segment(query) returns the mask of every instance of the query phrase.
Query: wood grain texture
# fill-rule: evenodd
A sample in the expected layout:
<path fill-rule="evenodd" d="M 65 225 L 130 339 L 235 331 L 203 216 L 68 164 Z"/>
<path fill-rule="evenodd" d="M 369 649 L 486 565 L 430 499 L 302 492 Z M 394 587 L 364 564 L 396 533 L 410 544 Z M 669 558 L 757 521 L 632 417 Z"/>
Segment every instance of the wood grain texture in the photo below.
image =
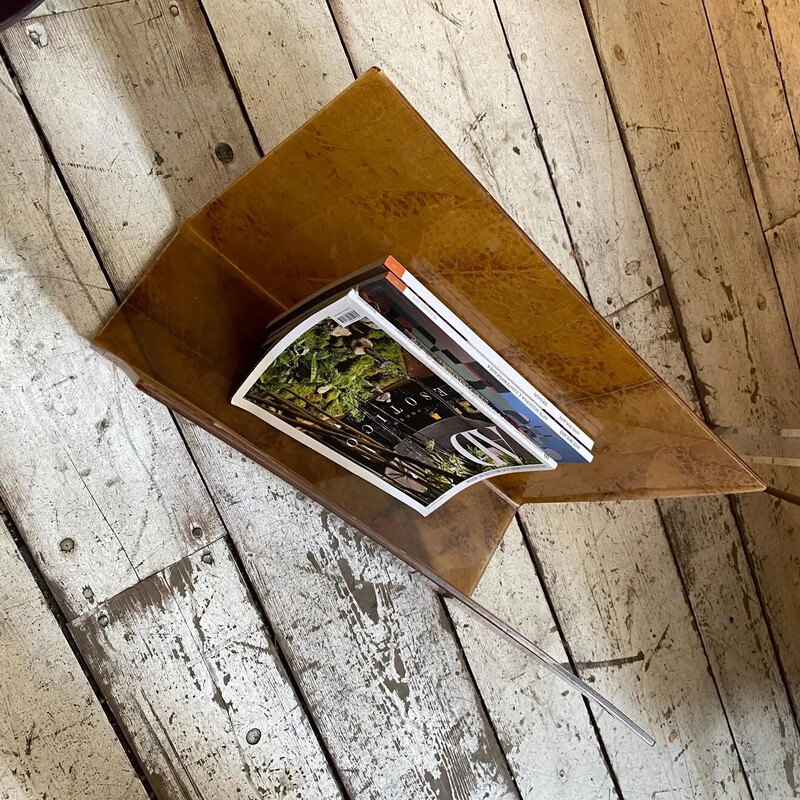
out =
<path fill-rule="evenodd" d="M 104 5 L 115 2 L 115 0 L 45 0 L 40 5 L 35 8 L 28 14 L 27 19 L 35 20 L 35 18 L 46 15 L 65 12 L 82 9 L 95 6 Z"/>
<path fill-rule="evenodd" d="M 796 0 L 765 0 L 764 5 L 767 15 L 768 23 L 792 119 L 795 134 L 797 138 L 800 122 L 800 51 L 797 46 L 800 41 L 800 3 Z"/>
<path fill-rule="evenodd" d="M 203 543 L 221 535 L 223 531 L 169 414 L 137 393 L 123 376 L 89 348 L 86 338 L 95 333 L 115 306 L 114 298 L 6 72 L 0 73 L 0 114 L 9 146 L 0 150 L 0 168 L 7 179 L 0 200 L 5 235 L 0 243 L 0 358 L 3 364 L 0 393 L 0 492 L 20 525 L 27 542 L 67 614 L 76 616 Z"/>
<path fill-rule="evenodd" d="M 800 261 L 800 215 L 795 215 L 767 231 L 767 241 L 776 275 L 780 285 L 782 301 L 796 344 L 800 341 L 800 273 L 797 268 Z"/>
<path fill-rule="evenodd" d="M 215 797 L 244 793 L 258 797 L 261 791 L 294 798 L 333 797 L 339 793 L 312 732 L 290 688 L 228 555 L 220 544 L 225 562 L 217 565 L 219 582 L 204 582 L 205 595 L 182 583 L 183 591 L 192 595 L 182 607 L 174 597 L 171 619 L 161 614 L 161 607 L 150 608 L 152 625 L 161 631 L 161 636 L 144 634 L 147 616 L 129 623 L 146 638 L 136 640 L 129 630 L 113 629 L 122 637 L 113 656 L 95 646 L 93 667 L 99 675 L 109 676 L 117 662 L 124 677 L 110 691 L 119 714 L 131 731 L 137 748 L 162 796 Z M 157 431 L 129 413 L 121 430 L 132 440 L 127 462 L 149 464 L 155 481 L 169 464 L 175 471 L 158 497 L 176 517 L 185 503 L 173 493 L 192 477 L 198 484 L 209 519 L 196 516 L 184 523 L 187 540 L 198 546 L 207 534 L 191 535 L 189 530 L 203 523 L 203 530 L 219 533 L 220 528 L 185 449 L 168 415 L 133 390 L 126 378 L 93 353 L 74 334 L 75 344 L 59 334 L 68 329 L 44 302 L 40 311 L 30 290 L 24 300 L 29 315 L 39 310 L 40 330 L 56 329 L 61 359 L 72 347 L 78 350 L 81 365 L 73 370 L 82 377 L 96 364 L 94 371 L 109 375 L 104 380 L 115 388 L 116 407 L 135 402 L 164 417 Z M 73 218 L 74 235 L 88 254 L 74 283 L 84 291 L 63 292 L 61 300 L 79 321 L 80 301 L 88 291 L 84 286 L 105 283 Z M 29 507 L 36 509 L 45 500 L 44 510 L 72 507 L 39 472 L 38 493 Z M 153 513 L 160 505 L 148 497 L 148 534 L 160 538 L 162 554 L 176 550 L 169 539 L 176 536 Z M 69 553 L 59 553 L 57 538 L 54 546 L 62 561 L 96 555 L 84 547 L 79 526 L 74 533 L 75 549 Z M 123 617 L 120 605 L 146 593 L 151 584 L 146 582 L 108 604 Z M 137 450 L 135 442 L 147 434 L 159 446 L 158 460 L 151 457 L 143 443 Z M 75 403 L 93 395 L 87 385 L 69 390 L 76 393 L 67 409 L 75 413 Z M 257 748 L 245 745 L 247 731 L 258 726 L 262 738 Z M 138 674 L 133 645 L 127 646 L 126 634 L 143 649 L 138 654 L 147 662 Z M 69 572 L 64 578 L 69 588 L 83 598 L 81 583 Z M 226 641 L 221 628 L 227 620 L 235 620 L 241 627 L 227 632 L 235 642 Z M 169 748 L 182 734 L 193 739 L 185 750 Z M 130 495 L 136 486 L 129 467 L 122 485 Z M 215 670 L 216 684 L 196 664 L 208 657 L 209 671 Z M 168 571 L 166 581 L 175 590 L 179 566 Z M 182 613 L 197 610 L 189 635 Z M 109 311 L 114 299 L 105 285 L 105 292 L 103 318 Z M 99 622 L 97 613 L 84 619 L 83 633 Z M 95 305 L 93 314 L 82 311 L 94 326 L 102 321 Z M 92 425 L 92 441 L 106 429 L 102 424 L 96 431 Z M 216 588 L 219 592 L 221 607 L 212 603 Z M 205 724 L 209 733 L 207 739 L 197 733 Z M 186 646 L 183 652 L 174 648 L 176 640 Z M 171 673 L 175 683 L 159 682 Z M 20 432 L 34 428 L 27 419 Z M 161 586 L 165 576 L 160 576 L 151 583 Z M 132 707 L 139 716 L 125 717 Z M 187 687 L 194 691 L 187 705 Z M 90 637 L 82 641 L 88 653 Z M 68 211 L 62 192 L 58 199 Z M 170 441 L 175 452 L 164 451 Z M 39 282 L 27 281 L 33 291 Z M 101 562 L 96 571 L 106 574 Z M 125 586 L 115 585 L 113 595 Z M 179 729 L 177 733 L 169 727 L 173 722 Z M 192 599 L 204 605 L 191 606 Z M 29 344 L 33 350 L 39 338 Z M 117 512 L 124 513 L 124 501 Z M 94 392 L 102 382 L 95 381 Z M 78 331 L 90 335 L 94 330 Z M 183 571 L 180 578 L 190 580 Z"/>
<path fill-rule="evenodd" d="M 545 670 L 532 663 L 531 658 L 477 620 L 457 601 L 447 600 L 448 606 L 467 659 L 513 773 L 522 798 L 606 800 L 617 796 L 582 697 Z M 474 593 L 473 597 L 564 664 L 567 658 L 538 577 L 517 522 L 511 525 Z"/>
<path fill-rule="evenodd" d="M 169 3 L 164 0 L 126 0 L 118 3 L 44 17 L 39 20 L 47 35 L 47 46 L 38 46 L 29 39 L 24 21 L 4 32 L 2 39 L 117 292 L 123 297 L 181 221 L 218 193 L 258 159 L 256 149 L 196 1 Z M 202 86 L 189 100 L 187 90 Z"/>
<path fill-rule="evenodd" d="M 798 744 L 796 727 L 758 603 L 735 521 L 727 500 L 713 499 L 660 502 L 661 515 L 675 554 L 754 797 L 793 797 Z M 641 253 L 642 264 L 656 261 L 645 222 L 623 153 L 624 165 L 612 160 L 614 144 L 622 150 L 579 3 L 520 4 L 503 0 L 498 5 L 549 162 L 567 166 L 555 185 L 564 207 L 577 214 L 570 196 L 589 192 L 590 199 L 581 198 L 581 207 L 591 208 L 595 224 L 578 233 L 568 210 L 568 223 L 575 241 L 586 241 L 594 252 L 609 251 L 608 231 L 618 228 L 617 246 Z M 606 318 L 615 328 L 695 411 L 700 411 L 690 372 L 665 290 L 657 288 Z M 618 265 L 601 261 L 597 269 L 583 269 L 587 288 L 601 314 L 614 309 L 608 282 L 624 279 Z M 763 36 L 748 8 L 741 8 L 742 17 L 720 16 L 720 25 L 741 25 L 750 20 L 757 35 Z M 734 57 L 735 36 L 727 36 L 730 66 L 744 83 L 747 79 Z M 615 181 L 609 179 L 610 164 L 627 173 Z M 776 176 L 765 162 L 763 177 L 767 182 Z M 607 185 L 618 187 L 608 203 Z M 668 556 L 663 569 L 673 570 Z M 605 224 L 595 222 L 613 215 Z M 660 271 L 653 285 L 661 284 Z M 613 274 L 604 278 L 603 269 Z"/>
<path fill-rule="evenodd" d="M 83 654 L 140 759 L 158 797 L 203 800 L 231 797 L 282 797 L 307 800 L 340 797 L 339 791 L 307 720 L 279 662 L 275 650 L 225 540 L 219 540 L 114 598 L 71 626 Z"/>
<path fill-rule="evenodd" d="M 796 797 L 796 775 L 800 774 L 800 742 L 796 722 L 779 669 L 737 526 L 727 499 L 721 497 L 658 501 L 661 512 L 743 765 L 754 800 Z M 609 318 L 621 335 L 636 346 L 639 352 L 689 405 L 699 412 L 699 405 L 667 293 L 662 287 Z"/>
<path fill-rule="evenodd" d="M 640 290 L 648 284 L 659 286 L 661 277 L 648 233 L 579 4 L 522 4 L 501 0 L 499 8 L 542 141 L 545 155 L 556 177 L 555 183 L 575 242 L 585 242 L 590 252 L 613 253 L 609 246 L 612 241 L 647 267 L 641 281 L 627 283 Z M 712 642 L 711 662 L 735 721 L 734 734 L 745 754 L 748 773 L 762 798 L 791 791 L 782 766 L 794 764 L 795 728 L 774 659 L 770 656 L 765 626 L 756 609 L 753 620 L 742 614 L 737 625 L 725 624 L 704 605 L 695 610 L 702 630 Z M 705 537 L 709 523 L 707 512 L 715 509 L 715 544 L 731 542 L 724 552 L 740 554 L 744 575 L 722 565 L 697 577 L 708 564 L 708 558 L 695 565 L 685 547 L 678 555 L 679 562 L 696 576 L 692 586 L 701 597 L 723 591 L 742 600 L 742 584 L 749 577 L 732 514 L 724 501 L 711 500 L 705 505 L 700 501 L 679 501 L 667 507 L 681 512 L 679 520 L 665 513 L 666 531 L 672 540 L 683 535 L 683 542 Z M 651 305 L 654 295 L 645 287 L 646 296 L 607 318 L 650 364 L 663 367 L 659 373 L 680 390 L 691 386 L 691 376 L 676 333 L 652 324 Z M 589 294 L 602 314 L 615 310 L 620 297 L 636 300 L 635 294 L 609 287 L 626 285 L 623 265 L 600 260 L 594 269 L 583 269 Z M 753 681 L 759 692 L 776 698 L 765 707 L 738 692 L 746 681 Z M 747 640 L 753 647 L 755 662 L 740 668 L 737 646 Z M 589 227 L 581 227 L 580 213 L 585 207 L 591 215 Z M 664 570 L 673 571 L 669 553 L 663 550 Z M 668 303 L 659 318 L 672 318 Z M 662 351 L 672 344 L 666 363 Z M 692 391 L 682 391 L 683 398 L 692 397 Z M 779 733 L 788 728 L 788 739 Z M 638 326 L 630 321 L 642 317 Z M 770 678 L 763 681 L 764 668 Z M 597 569 L 605 568 L 602 558 Z"/>
<path fill-rule="evenodd" d="M 670 557 L 654 503 L 605 503 L 572 505 L 553 504 L 522 507 L 522 523 L 542 567 L 543 577 L 581 676 L 640 722 L 657 739 L 654 750 L 630 738 L 608 715 L 598 714 L 597 722 L 625 798 L 642 798 L 671 793 L 678 797 L 750 797 L 712 679 L 675 571 L 664 568 Z M 699 739 L 702 746 L 689 746 Z"/>
<path fill-rule="evenodd" d="M 279 0 L 262 0 L 257 4 L 244 0 L 204 0 L 203 4 L 232 75 L 241 94 L 242 100 L 263 152 L 267 152 L 290 135 L 309 118 L 351 83 L 353 74 L 326 2 L 322 0 L 304 0 L 302 7 Z"/>
<path fill-rule="evenodd" d="M 0 796 L 5 800 L 47 800 L 51 798 L 98 800 L 144 800 L 146 794 L 63 634 L 0 517 L 0 755 Z"/>
<path fill-rule="evenodd" d="M 575 249 L 581 271 L 594 304 L 603 315 L 617 310 L 664 283 L 619 135 L 578 0 L 549 0 L 533 3 L 522 0 L 499 0 L 497 5 L 531 113 Z"/>
<path fill-rule="evenodd" d="M 786 359 L 792 347 L 777 288 L 757 216 L 703 10 L 699 0 L 684 3 L 680 9 L 645 0 L 638 0 L 629 8 L 599 0 L 590 5 L 590 20 L 656 239 L 678 300 L 690 357 L 700 382 L 701 397 L 713 422 L 742 425 L 775 422 L 797 412 L 800 378 L 796 363 Z M 666 33 L 657 40 L 649 34 L 655 28 Z"/>
<path fill-rule="evenodd" d="M 764 7 L 761 0 L 738 2 L 731 0 L 704 0 L 716 51 L 754 193 L 763 228 L 768 229 L 800 211 L 800 153 Z"/>
<path fill-rule="evenodd" d="M 752 197 L 703 9 L 699 1 L 684 2 L 680 8 L 643 0 L 623 5 L 595 0 L 588 6 L 589 20 L 659 250 L 679 308 L 683 334 L 707 416 L 713 423 L 768 428 L 795 427 L 800 415 L 800 374 L 781 300 Z M 800 510 L 761 495 L 736 501 L 756 575 L 795 701 L 800 697 L 800 647 L 795 634 L 800 605 L 797 565 L 800 561 Z M 796 487 L 797 475 L 776 469 L 763 476 L 778 487 Z M 651 36 L 653 28 L 663 32 L 658 38 Z"/>
<path fill-rule="evenodd" d="M 490 193 L 574 285 L 583 286 L 564 223 L 498 20 L 491 4 L 477 0 L 462 0 L 445 4 L 420 0 L 363 0 L 357 4 L 333 1 L 331 7 L 344 43 L 358 75 L 375 64 L 385 70 L 395 84 Z"/>
<path fill-rule="evenodd" d="M 58 159 L 96 165 L 108 166 L 117 152 L 125 161 L 124 172 L 65 167 L 65 175 L 117 288 L 122 292 L 133 283 L 173 222 L 211 198 L 257 156 L 229 87 L 221 85 L 220 68 L 199 10 L 191 3 L 181 3 L 177 18 L 163 5 L 131 2 L 48 17 L 44 23 L 59 47 L 33 49 L 23 31 L 11 31 L 9 49 Z M 454 798 L 517 796 L 492 733 L 485 726 L 478 700 L 434 595 L 415 583 L 403 590 L 400 570 L 394 565 L 382 588 L 389 608 L 396 602 L 403 610 L 374 623 L 375 610 L 359 608 L 359 586 L 348 586 L 348 558 L 340 559 L 318 520 L 304 529 L 286 519 L 267 555 L 280 554 L 284 539 L 306 547 L 293 562 L 287 558 L 282 580 L 287 596 L 279 607 L 269 604 L 267 591 L 261 591 L 263 602 L 284 643 L 301 650 L 296 660 L 311 688 L 304 691 L 325 735 L 328 747 L 346 783 L 360 786 L 364 796 L 433 797 L 451 785 Z M 182 426 L 226 517 L 237 547 L 243 552 L 250 527 L 274 511 L 270 477 L 252 464 L 231 471 L 229 457 L 207 458 L 188 424 Z M 331 574 L 308 578 L 327 604 L 311 610 L 295 589 L 309 567 L 305 554 L 313 544 L 316 559 L 331 566 Z M 75 98 L 98 115 L 106 130 L 102 141 L 66 122 Z M 381 660 L 390 647 L 415 664 L 414 681 L 390 691 L 384 682 L 396 667 Z M 376 548 L 361 548 L 358 569 L 382 571 L 395 563 Z M 355 631 L 375 629 L 379 635 L 371 657 L 360 656 L 348 633 L 351 624 Z M 215 143 L 223 138 L 233 145 L 234 160 L 230 166 L 214 165 Z M 307 614 L 318 613 L 320 626 L 331 616 L 332 638 L 321 643 Z M 49 76 L 64 71 L 74 82 L 67 91 L 55 92 Z M 148 145 L 131 149 L 126 144 L 134 131 L 146 131 Z M 328 671 L 312 684 L 313 663 L 321 661 Z M 94 42 L 91 58 L 82 57 L 84 41 Z M 139 238 L 120 237 L 123 221 Z M 413 598 L 426 612 L 418 616 L 407 605 Z M 400 583 L 396 601 L 388 579 Z M 353 730 L 359 732 L 359 747 L 352 745 Z M 339 686 L 355 686 L 353 693 L 339 691 Z M 400 742 L 400 756 L 387 746 Z M 426 769 L 416 769 L 422 752 Z M 394 699 L 387 705 L 384 694 L 392 691 Z M 153 164 L 156 150 L 164 164 Z M 293 669 L 296 657 L 286 649 Z"/>
<path fill-rule="evenodd" d="M 518 797 L 495 739 L 481 711 L 476 693 L 439 601 L 423 580 L 409 574 L 405 566 L 297 491 L 199 428 L 190 428 L 186 434 L 234 538 L 256 592 L 274 626 L 279 641 L 350 796 L 400 799 L 449 797 L 457 800 Z"/>
<path fill-rule="evenodd" d="M 788 83 L 782 77 L 775 48 L 776 40 L 784 45 L 792 29 L 800 33 L 799 17 L 777 12 L 774 19 L 777 30 L 770 30 L 762 0 L 747 0 L 741 3 L 728 0 L 704 0 L 716 50 L 762 225 L 767 234 L 767 240 L 796 350 L 800 341 L 800 320 L 797 315 L 798 285 L 795 269 L 786 263 L 787 251 L 800 249 L 797 227 L 791 222 L 800 211 L 800 151 L 788 101 L 796 89 L 792 81 L 800 76 L 787 67 Z M 785 12 L 787 4 L 777 4 Z"/>
<path fill-rule="evenodd" d="M 759 589 L 765 605 L 768 619 L 795 708 L 800 700 L 800 644 L 797 637 L 797 620 L 800 615 L 800 508 L 766 495 L 753 502 L 736 498 L 734 502 L 737 512 L 744 521 L 747 546 Z M 772 485 L 799 491 L 797 470 L 789 467 L 774 467 L 760 466 L 760 470 Z"/>

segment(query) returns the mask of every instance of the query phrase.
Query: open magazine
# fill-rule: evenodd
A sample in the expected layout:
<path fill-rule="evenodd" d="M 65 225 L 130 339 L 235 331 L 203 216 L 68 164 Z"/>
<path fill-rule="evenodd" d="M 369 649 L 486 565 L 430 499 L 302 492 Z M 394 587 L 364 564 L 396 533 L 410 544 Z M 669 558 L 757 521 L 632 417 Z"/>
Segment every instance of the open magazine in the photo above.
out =
<path fill-rule="evenodd" d="M 586 463 L 592 460 L 592 441 L 417 281 L 391 256 L 332 285 L 280 316 L 268 327 L 264 354 L 234 395 L 231 401 L 426 515 L 474 482 L 511 472 L 555 469 L 559 463 Z"/>

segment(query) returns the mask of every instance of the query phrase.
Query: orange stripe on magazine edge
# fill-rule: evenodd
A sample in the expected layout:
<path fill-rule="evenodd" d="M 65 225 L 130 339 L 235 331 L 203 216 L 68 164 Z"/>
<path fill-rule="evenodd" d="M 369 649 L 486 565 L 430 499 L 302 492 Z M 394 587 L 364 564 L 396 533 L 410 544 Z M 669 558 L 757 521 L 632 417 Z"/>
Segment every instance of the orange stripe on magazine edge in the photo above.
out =
<path fill-rule="evenodd" d="M 384 262 L 385 267 L 388 269 L 398 277 L 402 279 L 404 274 L 406 270 L 393 256 L 389 255 Z"/>
<path fill-rule="evenodd" d="M 385 279 L 392 285 L 402 293 L 406 291 L 408 287 L 403 281 L 391 272 L 386 274 Z"/>

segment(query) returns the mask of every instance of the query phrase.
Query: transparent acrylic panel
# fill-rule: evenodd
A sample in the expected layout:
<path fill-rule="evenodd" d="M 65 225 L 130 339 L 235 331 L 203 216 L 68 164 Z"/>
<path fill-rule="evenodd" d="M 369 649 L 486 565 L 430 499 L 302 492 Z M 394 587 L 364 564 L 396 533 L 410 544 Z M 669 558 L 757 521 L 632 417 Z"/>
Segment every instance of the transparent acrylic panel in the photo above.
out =
<path fill-rule="evenodd" d="M 185 225 L 96 340 L 97 346 L 128 366 L 143 389 L 221 437 L 383 543 L 388 542 L 467 593 L 473 589 L 519 503 L 531 502 L 691 495 L 764 490 L 762 481 L 676 397 L 586 302 L 489 195 L 383 75 L 371 69 Z M 518 370 L 595 439 L 593 464 L 562 465 L 552 472 L 509 475 L 472 486 L 426 518 L 228 402 L 238 381 L 257 359 L 266 323 L 280 313 L 334 280 L 392 254 Z"/>

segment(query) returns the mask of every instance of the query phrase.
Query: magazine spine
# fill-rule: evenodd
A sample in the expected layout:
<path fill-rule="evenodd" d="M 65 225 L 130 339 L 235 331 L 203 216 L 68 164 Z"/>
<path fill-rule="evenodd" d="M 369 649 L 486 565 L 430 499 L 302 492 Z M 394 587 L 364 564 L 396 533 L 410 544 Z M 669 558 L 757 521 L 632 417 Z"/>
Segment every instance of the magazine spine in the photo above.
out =
<path fill-rule="evenodd" d="M 462 378 L 440 363 L 409 337 L 403 334 L 376 312 L 358 295 L 357 290 L 351 290 L 348 297 L 356 308 L 429 369 L 456 390 L 477 409 L 529 452 L 551 469 L 557 466 L 556 462 L 528 437 L 503 419 L 501 415 L 471 389 Z"/>
<path fill-rule="evenodd" d="M 524 404 L 530 408 L 550 430 L 574 450 L 577 455 L 589 462 L 593 461 L 593 456 L 589 450 L 568 431 L 558 424 L 540 405 L 514 385 L 507 375 L 500 371 L 484 353 L 471 343 L 459 335 L 451 325 L 418 295 L 411 288 L 406 285 L 404 294 L 446 334 L 457 342 L 505 387 Z"/>
<path fill-rule="evenodd" d="M 385 266 L 411 289 L 427 307 L 435 311 L 447 321 L 460 338 L 470 344 L 492 364 L 493 374 L 502 379 L 515 394 L 524 402 L 540 407 L 544 414 L 589 450 L 593 447 L 594 441 L 559 409 L 452 312 L 431 292 L 403 266 L 391 257 L 385 261 Z"/>

